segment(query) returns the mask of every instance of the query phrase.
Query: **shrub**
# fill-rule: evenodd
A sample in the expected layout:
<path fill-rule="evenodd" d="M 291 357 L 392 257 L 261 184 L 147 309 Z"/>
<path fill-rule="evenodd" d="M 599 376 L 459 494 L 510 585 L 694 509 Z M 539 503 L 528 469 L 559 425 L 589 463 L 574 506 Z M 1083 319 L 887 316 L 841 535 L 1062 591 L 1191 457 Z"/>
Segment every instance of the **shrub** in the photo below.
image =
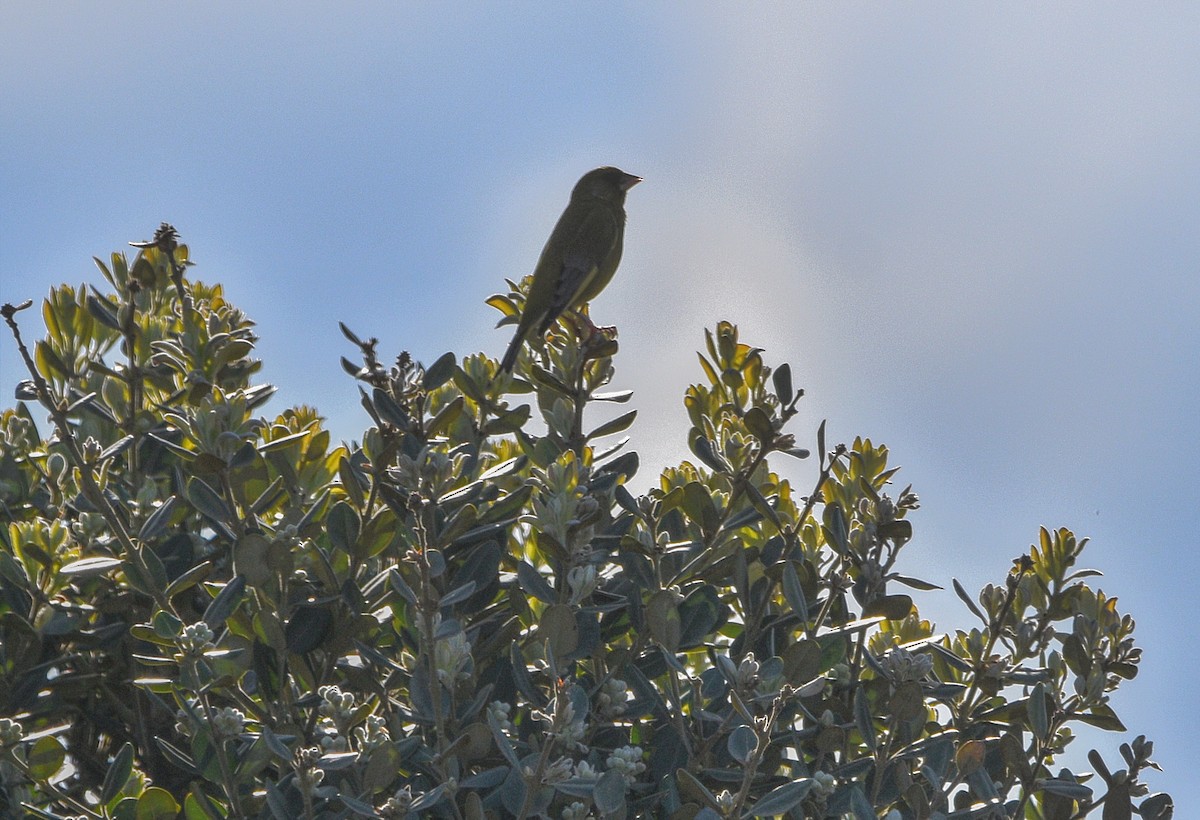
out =
<path fill-rule="evenodd" d="M 886 448 L 864 439 L 833 447 L 816 431 L 817 483 L 803 496 L 770 469 L 771 459 L 810 457 L 786 428 L 801 397 L 786 363 L 773 367 L 726 322 L 706 333 L 701 380 L 685 393 L 692 461 L 665 470 L 643 496 L 629 491 L 639 460 L 627 446 L 634 410 L 591 427 L 589 405 L 629 403 L 630 392 L 609 392 L 616 343 L 560 326 L 507 377 L 485 354 L 382 364 L 375 345 L 342 326 L 360 361 L 344 360 L 373 423 L 358 443 L 334 445 L 315 410 L 299 406 L 267 419 L 256 415 L 273 390 L 256 383 L 252 323 L 214 287 L 184 277 L 189 251 L 165 225 L 131 262 L 121 253 L 97 264 L 109 289 L 55 287 L 42 309 L 48 335 L 27 349 L 12 304 L 2 311 L 31 376 L 1 420 L 0 491 L 6 523 L 0 557 L 0 814 L 48 818 L 545 817 L 1042 818 L 1172 816 L 1168 795 L 1145 796 L 1151 746 L 1143 737 L 1121 746 L 1118 772 L 1093 751 L 1094 776 L 1056 767 L 1077 722 L 1123 731 L 1108 694 L 1138 670 L 1132 623 L 1077 565 L 1087 540 L 1047 529 L 1004 577 L 973 598 L 955 584 L 976 625 L 942 634 L 921 617 L 911 595 L 935 586 L 900 572 L 918 496 L 895 486 Z M 520 310 L 522 286 L 488 300 L 511 322 Z"/>

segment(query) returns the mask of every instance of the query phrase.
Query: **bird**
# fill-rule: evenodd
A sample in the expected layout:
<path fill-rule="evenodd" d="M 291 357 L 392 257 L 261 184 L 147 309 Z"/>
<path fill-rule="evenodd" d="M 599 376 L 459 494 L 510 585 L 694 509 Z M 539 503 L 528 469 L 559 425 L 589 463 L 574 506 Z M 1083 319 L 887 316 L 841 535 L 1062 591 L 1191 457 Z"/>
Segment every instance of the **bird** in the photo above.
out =
<path fill-rule="evenodd" d="M 543 335 L 563 312 L 575 309 L 596 297 L 613 277 L 621 259 L 626 218 L 624 207 L 627 192 L 643 178 L 606 165 L 583 175 L 573 188 L 569 202 L 548 238 L 535 267 L 515 334 L 502 359 L 501 371 L 511 372 L 523 341 L 532 330 Z"/>

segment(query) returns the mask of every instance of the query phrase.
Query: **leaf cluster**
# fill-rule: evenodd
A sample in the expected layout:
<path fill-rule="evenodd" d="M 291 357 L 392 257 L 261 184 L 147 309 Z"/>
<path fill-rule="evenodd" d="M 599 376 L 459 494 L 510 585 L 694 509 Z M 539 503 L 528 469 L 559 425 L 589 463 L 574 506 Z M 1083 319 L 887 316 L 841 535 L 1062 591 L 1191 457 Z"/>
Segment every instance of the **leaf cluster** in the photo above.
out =
<path fill-rule="evenodd" d="M 303 406 L 260 417 L 272 388 L 256 383 L 252 323 L 213 287 L 186 278 L 190 251 L 166 225 L 130 261 L 121 253 L 97 264 L 109 289 L 56 287 L 42 308 L 47 334 L 27 350 L 13 305 L 2 311 L 31 375 L 0 424 L 0 815 L 51 818 L 639 817 L 1046 818 L 1170 818 L 1172 801 L 1143 784 L 1153 747 L 1143 737 L 1121 746 L 1118 770 L 1093 751 L 1089 773 L 1058 765 L 1078 722 L 1122 732 L 1109 696 L 1140 664 L 1132 622 L 1077 564 L 1087 540 L 1048 529 L 1003 579 L 974 596 L 954 584 L 977 624 L 946 633 L 921 618 L 914 595 L 937 587 L 901 571 L 919 500 L 908 486 L 896 492 L 887 448 L 863 439 L 828 447 L 823 423 L 807 449 L 788 428 L 802 396 L 786 363 L 773 367 L 725 321 L 706 333 L 700 380 L 685 393 L 691 460 L 664 470 L 645 494 L 629 489 L 640 466 L 628 438 L 636 410 L 590 424 L 589 407 L 628 404 L 631 393 L 610 391 L 616 340 L 568 317 L 521 357 L 512 376 L 486 355 L 380 362 L 376 343 L 342 327 L 354 353 L 343 360 L 372 424 L 357 442 L 334 444 L 316 412 Z M 772 460 L 813 458 L 818 475 L 803 495 L 772 470 Z M 527 282 L 489 300 L 506 319 L 519 315 Z"/>

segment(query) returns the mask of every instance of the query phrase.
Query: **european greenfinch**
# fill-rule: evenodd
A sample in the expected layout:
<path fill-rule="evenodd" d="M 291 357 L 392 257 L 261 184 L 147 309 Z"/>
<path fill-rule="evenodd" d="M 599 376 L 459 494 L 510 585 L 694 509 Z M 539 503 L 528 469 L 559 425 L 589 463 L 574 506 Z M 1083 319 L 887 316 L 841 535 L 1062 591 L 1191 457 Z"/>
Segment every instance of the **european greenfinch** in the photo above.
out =
<path fill-rule="evenodd" d="M 522 343 L 531 330 L 543 335 L 564 311 L 573 310 L 596 297 L 613 277 L 621 258 L 626 217 L 624 206 L 626 193 L 642 179 L 613 167 L 601 167 L 587 173 L 575 185 L 568 204 L 554 228 L 542 251 L 534 271 L 516 332 L 501 362 L 502 371 L 511 372 Z"/>

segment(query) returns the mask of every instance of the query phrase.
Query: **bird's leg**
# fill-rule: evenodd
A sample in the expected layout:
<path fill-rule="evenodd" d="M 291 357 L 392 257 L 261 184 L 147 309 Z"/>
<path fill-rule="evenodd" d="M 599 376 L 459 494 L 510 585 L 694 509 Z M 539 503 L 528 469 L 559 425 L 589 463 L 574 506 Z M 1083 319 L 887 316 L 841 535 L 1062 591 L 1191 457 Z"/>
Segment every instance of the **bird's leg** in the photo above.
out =
<path fill-rule="evenodd" d="M 587 313 L 581 309 L 568 310 L 564 315 L 578 339 L 585 342 L 595 334 L 598 329 L 590 319 Z"/>
<path fill-rule="evenodd" d="M 582 343 L 585 360 L 593 359 L 613 355 L 617 349 L 617 327 L 601 327 L 594 324 L 585 309 L 571 310 L 570 315 L 577 336 Z"/>
<path fill-rule="evenodd" d="M 613 326 L 598 326 L 591 320 L 586 308 L 571 310 L 568 314 L 579 339 L 586 342 L 594 340 L 599 334 L 614 340 L 617 335 L 617 328 Z"/>

